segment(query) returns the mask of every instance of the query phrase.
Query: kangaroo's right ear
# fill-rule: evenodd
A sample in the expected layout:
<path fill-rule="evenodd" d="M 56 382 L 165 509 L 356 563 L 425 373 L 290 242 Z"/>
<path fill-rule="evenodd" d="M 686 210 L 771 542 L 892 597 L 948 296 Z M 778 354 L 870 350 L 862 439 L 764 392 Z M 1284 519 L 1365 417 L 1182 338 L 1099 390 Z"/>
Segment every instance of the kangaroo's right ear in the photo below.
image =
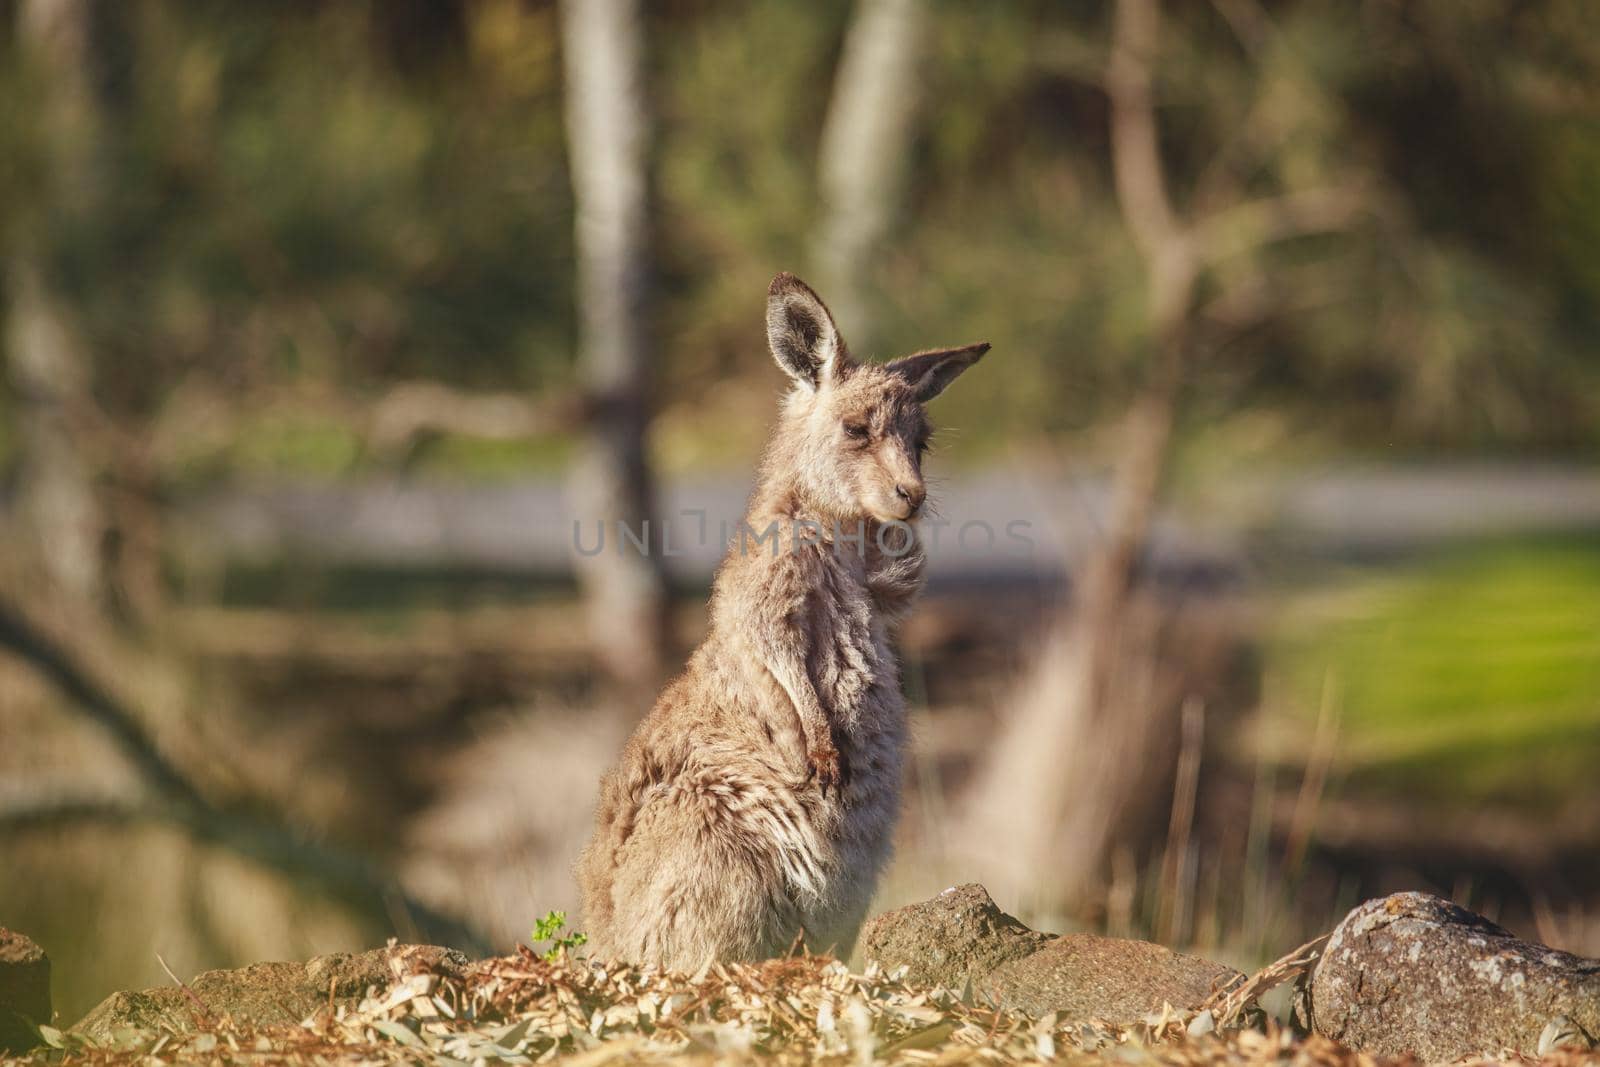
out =
<path fill-rule="evenodd" d="M 769 288 L 766 320 L 769 346 L 778 365 L 793 379 L 813 390 L 832 378 L 843 376 L 851 365 L 849 353 L 826 306 L 813 290 L 802 281 L 787 271 L 775 276 Z"/>

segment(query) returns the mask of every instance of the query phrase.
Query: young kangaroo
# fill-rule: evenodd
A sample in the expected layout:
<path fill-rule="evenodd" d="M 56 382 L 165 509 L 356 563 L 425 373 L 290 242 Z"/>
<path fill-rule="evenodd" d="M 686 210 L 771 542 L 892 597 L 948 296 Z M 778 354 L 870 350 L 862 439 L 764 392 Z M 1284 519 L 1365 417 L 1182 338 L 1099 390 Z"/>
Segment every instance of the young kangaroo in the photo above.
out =
<path fill-rule="evenodd" d="M 714 582 L 708 636 L 636 730 L 602 785 L 595 833 L 577 867 L 588 931 L 595 955 L 689 971 L 709 961 L 757 959 L 783 953 L 801 935 L 810 949 L 848 956 L 888 853 L 898 807 L 906 726 L 891 633 L 923 582 L 924 558 L 912 525 L 926 501 L 921 462 L 930 432 L 923 406 L 987 351 L 987 344 L 918 353 L 883 365 L 853 361 L 825 305 L 803 281 L 783 272 L 770 285 L 767 312 L 768 346 L 793 382 L 762 464 L 760 481 Z"/>

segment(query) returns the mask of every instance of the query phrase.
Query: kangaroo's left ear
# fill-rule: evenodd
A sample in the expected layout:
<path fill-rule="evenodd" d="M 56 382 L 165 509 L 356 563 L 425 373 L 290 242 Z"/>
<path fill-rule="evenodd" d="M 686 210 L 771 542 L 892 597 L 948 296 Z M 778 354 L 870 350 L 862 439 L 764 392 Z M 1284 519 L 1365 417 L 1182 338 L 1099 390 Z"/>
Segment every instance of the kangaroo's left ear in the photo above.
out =
<path fill-rule="evenodd" d="M 887 364 L 887 369 L 905 379 L 912 387 L 919 401 L 926 402 L 937 396 L 960 374 L 979 360 L 992 347 L 986 341 L 958 348 L 924 351 L 895 360 Z"/>

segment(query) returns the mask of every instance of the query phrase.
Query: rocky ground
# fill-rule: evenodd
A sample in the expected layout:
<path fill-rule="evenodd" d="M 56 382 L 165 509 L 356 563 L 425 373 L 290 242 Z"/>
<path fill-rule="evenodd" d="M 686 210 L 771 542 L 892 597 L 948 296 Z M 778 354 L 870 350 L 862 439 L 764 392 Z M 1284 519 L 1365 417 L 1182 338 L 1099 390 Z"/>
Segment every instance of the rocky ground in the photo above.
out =
<path fill-rule="evenodd" d="M 209 973 L 159 989 L 116 994 L 66 1031 L 48 1023 L 48 964 L 27 939 L 0 931 L 0 1018 L 11 1024 L 4 1041 L 26 1061 L 71 1064 L 254 1063 L 562 1063 L 567 1064 L 744 1062 L 931 1065 L 1054 1061 L 1171 1064 L 1361 1064 L 1389 1062 L 1540 1062 L 1552 1065 L 1600 1064 L 1600 963 L 1517 940 L 1480 917 L 1423 894 L 1402 894 L 1361 905 L 1330 934 L 1253 976 L 1144 942 L 1033 931 L 999 909 L 979 886 L 964 886 L 873 919 L 862 933 L 868 965 L 859 974 L 828 958 L 804 957 L 709 967 L 694 975 L 662 973 L 531 951 L 473 962 L 450 950 L 414 945 Z M 1283 983 L 1295 986 L 1293 1020 L 1280 1025 L 1260 1011 L 1259 997 Z"/>

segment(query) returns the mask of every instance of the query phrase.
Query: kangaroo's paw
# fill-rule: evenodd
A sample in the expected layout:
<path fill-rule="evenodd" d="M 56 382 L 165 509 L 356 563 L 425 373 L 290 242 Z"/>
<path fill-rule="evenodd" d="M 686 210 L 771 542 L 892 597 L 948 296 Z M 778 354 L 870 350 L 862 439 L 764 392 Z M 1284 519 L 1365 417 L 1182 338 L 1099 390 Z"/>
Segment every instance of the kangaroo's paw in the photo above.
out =
<path fill-rule="evenodd" d="M 824 796 L 831 790 L 841 790 L 849 782 L 849 765 L 843 754 L 835 746 L 813 748 L 808 754 L 808 778 L 815 780 Z"/>

